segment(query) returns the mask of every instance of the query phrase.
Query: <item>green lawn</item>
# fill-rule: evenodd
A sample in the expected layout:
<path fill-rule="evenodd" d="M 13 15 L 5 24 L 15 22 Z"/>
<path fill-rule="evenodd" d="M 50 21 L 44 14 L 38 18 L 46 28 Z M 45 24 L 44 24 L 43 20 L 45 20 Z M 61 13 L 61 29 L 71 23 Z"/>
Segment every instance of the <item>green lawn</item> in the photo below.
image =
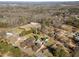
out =
<path fill-rule="evenodd" d="M 2 42 L 1 40 L 0 45 L 0 52 L 4 54 L 8 52 L 8 51 L 11 52 L 12 56 L 17 56 L 15 57 L 21 56 L 21 52 L 19 48 L 16 48 L 9 44 L 6 43 L 8 42 Z"/>

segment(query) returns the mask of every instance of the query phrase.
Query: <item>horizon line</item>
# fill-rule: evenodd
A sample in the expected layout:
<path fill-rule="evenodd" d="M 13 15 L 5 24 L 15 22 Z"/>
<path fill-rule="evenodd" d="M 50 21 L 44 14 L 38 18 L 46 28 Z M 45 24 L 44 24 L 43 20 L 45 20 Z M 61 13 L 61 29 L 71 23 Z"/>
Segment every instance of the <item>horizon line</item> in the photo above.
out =
<path fill-rule="evenodd" d="M 79 2 L 79 1 L 0 1 L 1 2 Z"/>

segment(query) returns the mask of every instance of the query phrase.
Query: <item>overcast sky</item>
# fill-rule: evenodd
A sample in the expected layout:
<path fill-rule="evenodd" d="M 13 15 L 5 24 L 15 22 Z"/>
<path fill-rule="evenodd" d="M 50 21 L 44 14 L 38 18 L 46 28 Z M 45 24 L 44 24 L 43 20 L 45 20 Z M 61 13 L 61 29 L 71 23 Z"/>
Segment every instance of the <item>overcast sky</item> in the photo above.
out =
<path fill-rule="evenodd" d="M 36 2 L 41 1 L 79 1 L 79 0 L 0 0 L 1 1 L 32 1 Z"/>

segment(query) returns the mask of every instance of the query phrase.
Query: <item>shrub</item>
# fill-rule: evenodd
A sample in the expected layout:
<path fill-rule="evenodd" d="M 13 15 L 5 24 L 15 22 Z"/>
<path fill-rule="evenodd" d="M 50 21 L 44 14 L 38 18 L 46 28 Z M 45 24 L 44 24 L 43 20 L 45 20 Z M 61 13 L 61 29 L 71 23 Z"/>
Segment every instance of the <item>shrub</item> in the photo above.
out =
<path fill-rule="evenodd" d="M 70 19 L 66 21 L 66 24 L 71 25 L 75 27 L 78 27 L 79 29 L 79 19 L 77 19 L 74 17 L 70 17 Z"/>
<path fill-rule="evenodd" d="M 65 57 L 69 55 L 66 51 L 65 53 L 65 50 L 61 48 L 58 48 L 54 53 L 55 56 L 60 57 Z"/>

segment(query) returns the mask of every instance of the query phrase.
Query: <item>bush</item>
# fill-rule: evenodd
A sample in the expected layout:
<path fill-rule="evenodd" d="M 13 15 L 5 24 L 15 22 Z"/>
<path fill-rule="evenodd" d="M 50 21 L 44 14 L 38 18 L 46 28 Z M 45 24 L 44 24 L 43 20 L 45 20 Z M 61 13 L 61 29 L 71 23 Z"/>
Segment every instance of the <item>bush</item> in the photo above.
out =
<path fill-rule="evenodd" d="M 69 8 L 68 10 L 71 15 L 73 13 L 78 14 L 79 12 L 79 8 Z"/>
<path fill-rule="evenodd" d="M 4 27 L 2 28 L 7 27 L 10 25 L 7 23 L 0 22 L 0 27 Z"/>
<path fill-rule="evenodd" d="M 66 51 L 65 53 L 65 50 L 61 48 L 58 48 L 54 53 L 55 56 L 60 57 L 65 57 L 69 55 Z"/>
<path fill-rule="evenodd" d="M 75 27 L 79 28 L 79 19 L 77 19 L 74 17 L 70 17 L 70 19 L 66 21 L 66 24 L 71 25 Z"/>

